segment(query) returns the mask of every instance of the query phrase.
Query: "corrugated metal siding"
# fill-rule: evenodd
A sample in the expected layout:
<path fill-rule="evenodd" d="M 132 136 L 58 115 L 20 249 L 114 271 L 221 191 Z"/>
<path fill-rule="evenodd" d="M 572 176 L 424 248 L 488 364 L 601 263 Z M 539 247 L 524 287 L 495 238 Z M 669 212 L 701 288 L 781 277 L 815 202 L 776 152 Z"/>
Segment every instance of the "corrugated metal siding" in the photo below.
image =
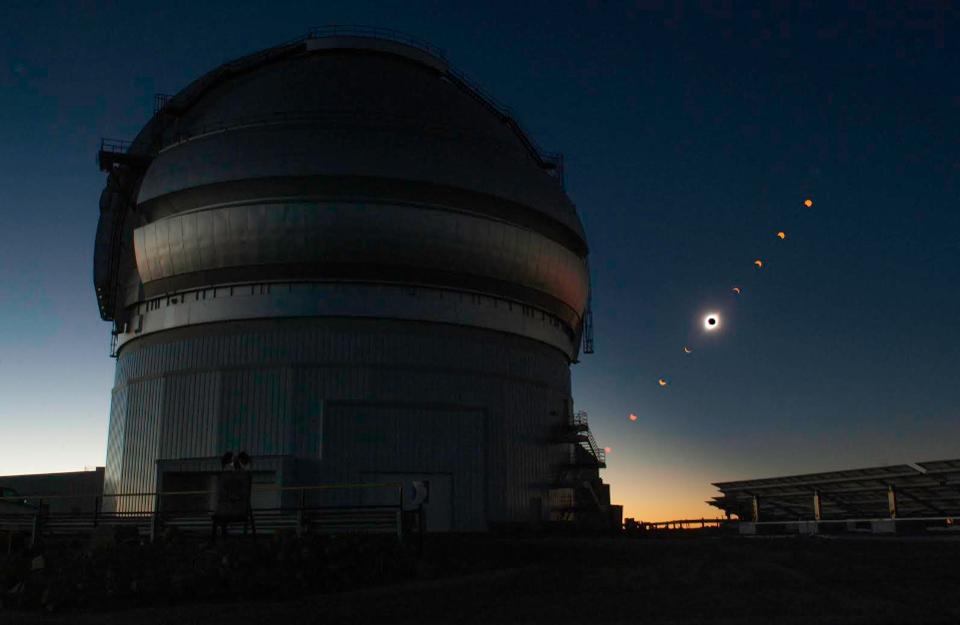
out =
<path fill-rule="evenodd" d="M 162 394 L 163 378 L 147 380 L 129 387 L 126 420 L 124 430 L 122 472 L 122 490 L 127 493 L 144 493 L 153 491 L 156 474 L 156 461 L 159 456 Z M 153 503 L 150 497 L 123 498 L 118 507 L 120 511 L 137 511 L 150 510 Z"/>
<path fill-rule="evenodd" d="M 230 371 L 223 374 L 222 408 L 218 420 L 218 443 L 221 451 L 244 451 L 252 455 L 279 455 L 291 452 L 284 447 L 287 413 L 286 406 L 287 388 L 284 369 L 249 369 L 237 371 Z"/>
<path fill-rule="evenodd" d="M 519 337 L 473 329 L 392 321 L 320 319 L 259 322 L 203 327 L 206 332 L 165 342 L 121 352 L 110 435 L 113 452 L 107 463 L 113 489 L 127 491 L 153 489 L 155 459 L 217 455 L 229 449 L 244 449 L 255 455 L 296 455 L 299 482 L 359 481 L 362 472 L 434 470 L 455 473 L 457 527 L 474 527 L 479 514 L 491 521 L 526 521 L 530 516 L 530 497 L 543 497 L 567 448 L 550 442 L 556 428 L 565 420 L 564 406 L 569 400 L 569 368 L 561 352 Z M 469 449 L 480 449 L 472 461 Z"/>
<path fill-rule="evenodd" d="M 310 370 L 300 368 L 291 371 L 291 381 L 290 396 L 293 415 L 292 420 L 292 441 L 288 448 L 297 456 L 301 458 L 323 460 L 322 432 L 325 404 L 323 398 L 321 375 L 316 375 Z"/>
<path fill-rule="evenodd" d="M 216 426 L 219 413 L 220 373 L 208 371 L 167 376 L 164 385 L 165 394 L 159 451 L 159 459 L 174 458 L 216 456 L 222 452 L 223 446 L 218 442 Z"/>
<path fill-rule="evenodd" d="M 111 396 L 111 413 L 108 433 L 107 454 L 104 481 L 104 494 L 120 493 L 123 481 L 122 472 L 124 456 L 123 451 L 124 432 L 126 421 L 127 393 L 128 387 L 118 386 Z M 110 512 L 117 510 L 115 498 L 105 498 L 103 502 L 103 511 Z M 118 380 L 119 378 L 120 368 L 118 363 Z"/>

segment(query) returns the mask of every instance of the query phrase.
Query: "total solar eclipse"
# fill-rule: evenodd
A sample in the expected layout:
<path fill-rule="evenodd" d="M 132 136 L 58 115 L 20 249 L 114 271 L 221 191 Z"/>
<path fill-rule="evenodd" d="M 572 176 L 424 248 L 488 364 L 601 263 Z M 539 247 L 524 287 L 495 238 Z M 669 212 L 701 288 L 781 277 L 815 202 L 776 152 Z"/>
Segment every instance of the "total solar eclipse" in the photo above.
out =
<path fill-rule="evenodd" d="M 716 330 L 720 324 L 720 320 L 719 315 L 715 313 L 711 313 L 705 317 L 703 322 L 705 330 L 710 331 Z"/>

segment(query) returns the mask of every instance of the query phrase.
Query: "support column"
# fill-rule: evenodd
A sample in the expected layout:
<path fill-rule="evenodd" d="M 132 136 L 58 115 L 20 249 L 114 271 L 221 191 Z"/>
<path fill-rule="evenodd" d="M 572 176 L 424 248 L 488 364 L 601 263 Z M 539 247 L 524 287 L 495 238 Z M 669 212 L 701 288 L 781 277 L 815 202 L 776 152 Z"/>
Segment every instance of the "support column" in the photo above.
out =
<path fill-rule="evenodd" d="M 821 498 L 819 490 L 815 490 L 813 496 L 813 505 L 814 517 L 816 521 L 820 521 L 822 518 L 822 505 Z"/>
<path fill-rule="evenodd" d="M 897 495 L 895 487 L 891 484 L 888 484 L 887 496 L 888 504 L 889 519 L 879 519 L 871 521 L 871 528 L 873 533 L 890 534 L 896 533 L 897 501 Z"/>
<path fill-rule="evenodd" d="M 760 518 L 760 507 L 759 498 L 756 494 L 752 496 L 751 515 L 751 519 L 753 523 L 759 522 Z"/>

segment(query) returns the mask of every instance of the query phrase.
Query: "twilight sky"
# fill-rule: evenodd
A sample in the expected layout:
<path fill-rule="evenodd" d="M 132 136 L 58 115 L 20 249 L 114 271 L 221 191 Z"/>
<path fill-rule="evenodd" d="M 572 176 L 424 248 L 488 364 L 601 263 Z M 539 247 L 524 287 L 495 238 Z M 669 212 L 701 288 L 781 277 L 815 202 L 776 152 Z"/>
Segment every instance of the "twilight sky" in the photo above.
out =
<path fill-rule="evenodd" d="M 581 212 L 591 247 L 597 351 L 573 368 L 575 407 L 589 411 L 597 439 L 612 448 L 605 476 L 626 515 L 649 520 L 715 515 L 702 501 L 712 495 L 711 481 L 960 456 L 960 79 L 960 12 L 936 9 L 938 2 L 876 13 L 867 2 L 774 3 L 777 8 L 731 13 L 719 2 L 668 1 L 625 3 L 385 3 L 190 2 L 136 3 L 4 3 L 0 8 L 0 474 L 79 469 L 104 462 L 113 362 L 108 356 L 109 325 L 99 320 L 91 282 L 93 241 L 103 178 L 93 160 L 100 137 L 132 138 L 152 112 L 154 92 L 173 93 L 223 61 L 300 36 L 312 25 L 359 24 L 399 29 L 444 48 L 452 62 L 512 109 L 538 144 L 566 155 L 568 191 Z M 706 311 L 720 312 L 722 331 L 705 338 L 697 327 Z M 757 256 L 767 261 L 761 272 L 751 266 Z"/>

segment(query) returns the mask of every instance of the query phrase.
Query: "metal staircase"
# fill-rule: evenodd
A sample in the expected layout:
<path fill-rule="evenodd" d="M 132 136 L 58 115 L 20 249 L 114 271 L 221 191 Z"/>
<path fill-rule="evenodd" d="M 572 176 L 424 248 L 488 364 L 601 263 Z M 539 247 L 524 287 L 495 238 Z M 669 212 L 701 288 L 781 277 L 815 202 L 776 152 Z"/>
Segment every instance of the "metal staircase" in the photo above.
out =
<path fill-rule="evenodd" d="M 606 467 L 605 450 L 598 444 L 589 427 L 588 414 L 584 411 L 568 414 L 568 420 L 556 442 L 569 445 L 569 462 L 559 467 L 557 478 L 550 492 L 551 520 L 578 529 L 596 529 L 609 528 L 613 520 L 611 513 L 616 506 L 611 506 L 609 486 L 603 483 L 599 470 Z"/>
<path fill-rule="evenodd" d="M 605 450 L 599 446 L 592 433 L 589 427 L 588 418 L 588 414 L 584 411 L 579 411 L 571 415 L 570 425 L 572 430 L 578 434 L 577 441 L 581 449 L 591 456 L 595 460 L 597 468 L 606 468 Z M 577 459 L 576 448 L 573 452 L 572 464 L 578 464 Z"/>

